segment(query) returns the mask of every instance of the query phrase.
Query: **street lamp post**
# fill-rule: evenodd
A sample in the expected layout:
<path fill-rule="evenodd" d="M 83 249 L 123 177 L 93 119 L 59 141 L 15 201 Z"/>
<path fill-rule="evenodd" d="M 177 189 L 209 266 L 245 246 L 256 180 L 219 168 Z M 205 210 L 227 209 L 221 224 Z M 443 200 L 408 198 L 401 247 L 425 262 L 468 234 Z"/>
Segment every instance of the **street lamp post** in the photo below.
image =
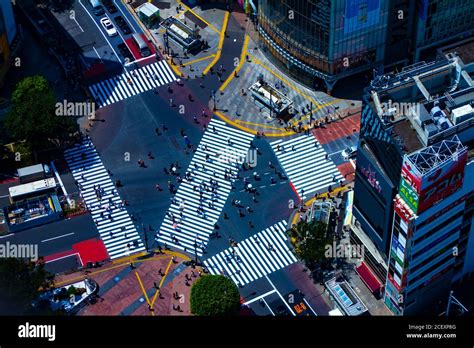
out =
<path fill-rule="evenodd" d="M 211 92 L 212 93 L 213 103 L 213 111 L 216 111 L 217 110 L 216 99 L 216 93 L 213 89 Z"/>
<path fill-rule="evenodd" d="M 144 238 L 146 251 L 147 253 L 149 252 L 148 239 L 147 232 L 144 226 L 143 221 L 142 224 L 142 229 L 144 233 Z"/>
<path fill-rule="evenodd" d="M 165 46 L 165 53 L 168 54 L 169 52 L 169 46 L 168 35 L 165 31 L 165 33 L 163 33 L 164 42 Z"/>
<path fill-rule="evenodd" d="M 270 89 L 270 118 L 271 120 L 273 116 L 273 112 L 272 97 L 272 92 Z"/>
<path fill-rule="evenodd" d="M 197 248 L 197 243 L 195 240 L 194 244 L 194 248 L 195 260 L 195 264 L 198 265 L 198 261 Z"/>
<path fill-rule="evenodd" d="M 446 316 L 449 316 L 449 313 L 451 308 L 451 304 L 454 304 L 460 307 L 463 312 L 468 312 L 467 308 L 457 299 L 454 297 L 453 292 L 451 289 L 449 296 L 446 313 Z"/>

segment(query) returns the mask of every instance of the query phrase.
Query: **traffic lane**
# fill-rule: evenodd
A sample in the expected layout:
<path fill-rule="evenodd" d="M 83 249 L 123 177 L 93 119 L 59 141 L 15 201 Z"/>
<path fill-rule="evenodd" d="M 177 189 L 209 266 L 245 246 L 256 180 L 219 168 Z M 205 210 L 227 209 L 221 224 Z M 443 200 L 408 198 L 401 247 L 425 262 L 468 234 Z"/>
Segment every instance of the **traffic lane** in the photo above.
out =
<path fill-rule="evenodd" d="M 262 297 L 255 301 L 247 305 L 246 306 L 252 310 L 252 312 L 259 316 L 275 316 L 275 313 L 273 309 L 268 304 L 268 300 L 271 296 L 269 295 Z M 272 299 L 272 302 L 276 300 L 278 299 Z"/>
<path fill-rule="evenodd" d="M 324 293 L 325 289 L 324 285 L 314 282 L 307 273 L 305 265 L 299 262 L 291 265 L 282 270 L 283 275 L 279 275 L 281 279 L 275 279 L 275 285 L 280 286 L 283 284 L 293 284 L 296 291 L 299 290 L 304 294 L 304 297 L 308 304 L 318 315 L 327 315 L 331 308 L 327 301 L 326 297 Z M 282 288 L 286 286 L 283 285 Z"/>
<path fill-rule="evenodd" d="M 0 243 L 3 244 L 7 241 L 16 244 L 31 244 L 38 245 L 38 252 L 40 256 L 45 256 L 60 252 L 66 251 L 71 249 L 73 244 L 99 236 L 96 227 L 93 222 L 91 217 L 88 213 L 87 215 L 78 216 L 71 219 L 54 222 L 12 234 L 0 239 Z"/>
<path fill-rule="evenodd" d="M 79 47 L 86 51 L 94 45 L 100 47 L 108 44 L 107 42 L 97 29 L 93 21 L 92 21 L 82 5 L 78 2 L 74 2 L 72 5 L 72 9 L 68 12 L 52 12 L 58 22 L 58 24 L 62 26 L 64 30 L 68 32 L 71 37 Z"/>
<path fill-rule="evenodd" d="M 77 19 L 81 18 L 81 23 L 88 23 L 87 29 L 87 33 L 91 33 L 95 40 L 98 36 L 102 37 L 101 44 L 97 41 L 93 40 L 91 49 L 83 54 L 87 57 L 97 58 L 103 62 L 105 61 L 114 61 L 123 64 L 125 60 L 119 53 L 118 47 L 123 41 L 119 34 L 114 37 L 110 37 L 100 23 L 100 19 L 106 17 L 110 19 L 110 15 L 108 13 L 98 16 L 92 13 L 92 9 L 87 1 L 78 0 L 78 6 L 76 6 L 76 15 Z M 117 32 L 120 29 L 116 28 Z"/>
<path fill-rule="evenodd" d="M 275 292 L 268 296 L 265 301 L 275 315 L 292 316 L 318 316 L 310 305 L 302 292 L 297 289 L 294 289 L 290 291 L 285 291 L 285 289 L 280 282 L 278 288 L 275 284 L 275 274 L 272 273 L 273 277 L 268 277 L 269 282 L 273 284 Z"/>
<path fill-rule="evenodd" d="M 358 133 L 353 134 L 348 136 L 342 137 L 328 143 L 321 145 L 331 159 L 335 164 L 337 166 L 345 163 L 350 161 L 342 157 L 342 151 L 347 148 L 353 146 L 357 147 L 358 142 L 359 138 Z"/>
<path fill-rule="evenodd" d="M 263 298 L 261 305 L 262 307 L 266 307 L 274 316 L 293 316 L 293 314 L 287 303 L 283 300 L 277 292 L 275 292 Z"/>
<path fill-rule="evenodd" d="M 66 257 L 55 260 L 50 261 L 45 263 L 45 270 L 52 274 L 56 274 L 65 272 L 71 270 L 76 270 L 83 265 L 81 263 L 79 258 L 77 254 L 73 254 Z"/>
<path fill-rule="evenodd" d="M 125 4 L 121 1 L 113 0 L 113 2 L 119 11 L 113 15 L 115 15 L 120 14 L 125 20 L 129 25 L 132 31 L 138 33 L 142 33 L 142 31 L 139 25 L 135 20 L 135 19 L 131 13 L 127 9 Z"/>

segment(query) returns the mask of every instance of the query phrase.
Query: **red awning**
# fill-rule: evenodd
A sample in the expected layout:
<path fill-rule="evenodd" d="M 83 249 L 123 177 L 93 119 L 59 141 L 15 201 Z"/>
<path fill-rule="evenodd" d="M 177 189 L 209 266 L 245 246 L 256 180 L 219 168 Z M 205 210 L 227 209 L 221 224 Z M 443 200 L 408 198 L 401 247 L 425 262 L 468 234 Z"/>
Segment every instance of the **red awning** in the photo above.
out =
<path fill-rule="evenodd" d="M 356 268 L 356 270 L 359 275 L 368 288 L 370 289 L 372 293 L 374 293 L 379 290 L 382 284 L 379 281 L 364 262 L 363 261 L 361 265 L 360 266 Z"/>

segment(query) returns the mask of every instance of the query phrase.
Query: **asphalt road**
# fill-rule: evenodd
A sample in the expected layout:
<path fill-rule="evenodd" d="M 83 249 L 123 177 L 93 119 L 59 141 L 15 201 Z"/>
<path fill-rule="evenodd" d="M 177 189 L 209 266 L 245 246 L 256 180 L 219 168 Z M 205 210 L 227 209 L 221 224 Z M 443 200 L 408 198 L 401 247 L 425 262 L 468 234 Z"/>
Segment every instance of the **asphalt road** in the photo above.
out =
<path fill-rule="evenodd" d="M 98 237 L 98 232 L 89 214 L 85 215 L 79 216 L 66 220 L 62 220 L 15 233 L 0 238 L 0 243 L 5 244 L 7 241 L 11 244 L 21 244 L 38 245 L 38 250 L 39 256 L 47 256 L 56 253 L 71 250 L 72 245 L 81 241 Z"/>

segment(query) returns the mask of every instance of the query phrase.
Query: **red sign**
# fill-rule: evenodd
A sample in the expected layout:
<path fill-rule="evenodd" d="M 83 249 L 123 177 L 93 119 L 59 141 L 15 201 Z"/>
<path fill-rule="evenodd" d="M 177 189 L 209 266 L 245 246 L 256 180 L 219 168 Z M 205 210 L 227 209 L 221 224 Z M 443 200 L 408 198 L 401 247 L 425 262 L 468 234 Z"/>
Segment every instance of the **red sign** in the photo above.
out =
<path fill-rule="evenodd" d="M 415 171 L 412 167 L 410 162 L 409 162 L 405 159 L 402 167 L 401 176 L 406 180 L 408 184 L 414 188 L 417 193 L 419 193 L 421 184 L 421 178 Z"/>
<path fill-rule="evenodd" d="M 465 166 L 467 159 L 467 151 L 458 156 L 457 160 L 452 159 L 439 168 L 433 173 L 427 176 L 423 177 L 421 185 L 421 191 L 419 195 L 419 200 L 418 213 L 419 213 L 427 209 L 439 201 L 455 192 L 462 186 L 463 182 Z"/>
<path fill-rule="evenodd" d="M 413 217 L 412 213 L 406 205 L 402 203 L 400 199 L 397 197 L 396 199 L 395 197 L 394 209 L 395 211 L 407 225 L 409 222 Z"/>

